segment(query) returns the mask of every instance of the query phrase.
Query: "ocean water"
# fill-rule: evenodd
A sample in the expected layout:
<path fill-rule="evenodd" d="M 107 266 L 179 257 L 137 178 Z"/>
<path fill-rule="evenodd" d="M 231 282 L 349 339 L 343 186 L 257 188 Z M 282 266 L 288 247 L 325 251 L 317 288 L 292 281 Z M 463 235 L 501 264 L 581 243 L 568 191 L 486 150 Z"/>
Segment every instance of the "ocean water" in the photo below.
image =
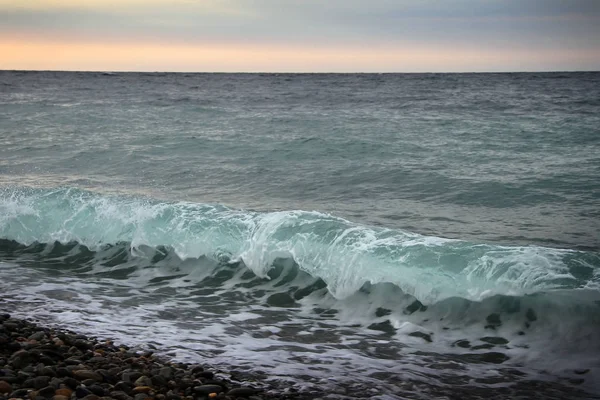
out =
<path fill-rule="evenodd" d="M 178 360 L 202 362 L 322 398 L 421 399 L 444 398 L 600 398 L 600 73 L 450 74 L 250 74 L 78 73 L 0 71 L 0 307 L 16 314 L 142 346 L 156 346 Z"/>

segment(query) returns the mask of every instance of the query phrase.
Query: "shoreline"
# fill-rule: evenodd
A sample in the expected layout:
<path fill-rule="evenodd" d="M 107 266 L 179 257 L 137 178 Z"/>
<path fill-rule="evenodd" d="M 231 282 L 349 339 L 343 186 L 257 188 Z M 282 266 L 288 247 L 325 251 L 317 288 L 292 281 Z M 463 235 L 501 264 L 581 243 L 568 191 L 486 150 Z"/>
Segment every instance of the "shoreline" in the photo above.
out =
<path fill-rule="evenodd" d="M 16 399 L 29 400 L 114 400 L 193 400 L 216 399 L 281 400 L 305 400 L 319 398 L 320 393 L 297 393 L 292 389 L 278 388 L 269 383 L 261 382 L 252 376 L 252 371 L 244 372 L 242 378 L 237 373 L 224 371 L 210 365 L 173 362 L 166 357 L 150 351 L 138 351 L 124 344 L 116 344 L 109 340 L 104 341 L 65 329 L 55 328 L 38 323 L 30 319 L 15 318 L 2 311 L 0 315 L 0 400 Z"/>

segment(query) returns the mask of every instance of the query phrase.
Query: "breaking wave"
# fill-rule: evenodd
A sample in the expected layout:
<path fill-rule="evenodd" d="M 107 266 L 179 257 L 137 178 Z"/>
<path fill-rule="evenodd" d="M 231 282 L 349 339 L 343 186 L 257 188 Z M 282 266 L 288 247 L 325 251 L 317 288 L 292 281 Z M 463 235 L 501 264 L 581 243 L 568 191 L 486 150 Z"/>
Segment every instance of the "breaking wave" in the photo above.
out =
<path fill-rule="evenodd" d="M 424 304 L 430 304 L 454 297 L 477 301 L 496 295 L 517 296 L 553 291 L 585 292 L 586 296 L 600 294 L 600 257 L 597 253 L 535 246 L 504 246 L 425 236 L 405 231 L 360 225 L 335 216 L 314 211 L 280 211 L 267 213 L 232 209 L 223 206 L 185 202 L 165 202 L 149 198 L 104 195 L 72 188 L 53 189 L 5 188 L 0 191 L 0 238 L 26 246 L 36 243 L 76 243 L 91 251 L 99 251 L 123 242 L 133 257 L 144 257 L 147 249 L 165 249 L 182 260 L 204 257 L 220 262 L 241 262 L 259 277 L 267 277 L 277 259 L 290 259 L 302 271 L 323 281 L 332 295 L 339 299 L 348 297 L 367 285 L 392 284 Z"/>

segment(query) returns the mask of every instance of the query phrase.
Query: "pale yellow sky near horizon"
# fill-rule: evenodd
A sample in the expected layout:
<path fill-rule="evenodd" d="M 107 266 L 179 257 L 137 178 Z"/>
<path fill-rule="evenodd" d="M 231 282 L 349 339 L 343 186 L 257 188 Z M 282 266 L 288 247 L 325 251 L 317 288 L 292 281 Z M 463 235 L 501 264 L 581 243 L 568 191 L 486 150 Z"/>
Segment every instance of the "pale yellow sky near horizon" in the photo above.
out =
<path fill-rule="evenodd" d="M 451 9 L 438 6 L 435 2 L 425 1 L 419 7 L 408 1 L 373 0 L 369 2 L 332 0 L 328 8 L 315 0 L 259 0 L 251 2 L 242 0 L 120 0 L 34 0 L 28 1 L 0 0 L 0 69 L 47 70 L 233 72 L 429 72 L 595 70 L 600 69 L 600 46 L 595 41 L 600 14 L 589 1 L 579 0 L 580 9 L 563 7 L 554 0 L 534 0 L 541 5 L 554 5 L 550 10 L 535 9 L 525 10 L 515 2 L 490 0 L 456 0 Z M 489 7 L 473 13 L 473 5 Z"/>
<path fill-rule="evenodd" d="M 139 42 L 118 43 L 39 38 L 19 38 L 11 40 L 0 39 L 0 54 L 9 55 L 0 62 L 0 69 L 47 70 L 128 71 L 168 71 L 191 72 L 195 71 L 252 72 L 270 71 L 291 72 L 313 71 L 318 72 L 338 71 L 343 72 L 393 72 L 397 70 L 416 72 L 433 72 L 438 71 L 463 72 L 467 63 L 476 71 L 535 70 L 536 64 L 565 65 L 560 70 L 568 69 L 568 61 L 574 58 L 585 60 L 589 55 L 585 54 L 542 52 L 536 53 L 533 57 L 525 51 L 501 51 L 486 52 L 471 50 L 404 48 L 390 48 L 382 49 L 326 47 L 276 46 L 221 44 L 163 44 Z M 522 61 L 526 56 L 528 64 Z"/>

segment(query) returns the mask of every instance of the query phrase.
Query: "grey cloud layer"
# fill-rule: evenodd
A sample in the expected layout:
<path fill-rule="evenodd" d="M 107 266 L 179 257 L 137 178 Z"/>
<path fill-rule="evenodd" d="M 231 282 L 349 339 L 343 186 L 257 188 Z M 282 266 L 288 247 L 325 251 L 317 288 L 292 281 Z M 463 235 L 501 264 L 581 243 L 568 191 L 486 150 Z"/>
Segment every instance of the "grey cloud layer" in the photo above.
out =
<path fill-rule="evenodd" d="M 484 46 L 508 48 L 512 46 L 520 48 L 529 47 L 549 49 L 597 49 L 600 36 L 600 0 L 534 0 L 530 1 L 504 0 L 411 1 L 383 0 L 360 1 L 352 0 L 213 0 L 213 4 L 220 6 L 210 10 L 201 6 L 199 2 L 179 0 L 175 2 L 154 2 L 142 7 L 80 9 L 74 8 L 41 11 L 6 9 L 0 10 L 0 32 L 65 33 L 75 35 L 85 34 L 96 37 L 127 37 L 190 41 L 222 41 L 271 43 L 389 45 L 398 44 Z"/>

